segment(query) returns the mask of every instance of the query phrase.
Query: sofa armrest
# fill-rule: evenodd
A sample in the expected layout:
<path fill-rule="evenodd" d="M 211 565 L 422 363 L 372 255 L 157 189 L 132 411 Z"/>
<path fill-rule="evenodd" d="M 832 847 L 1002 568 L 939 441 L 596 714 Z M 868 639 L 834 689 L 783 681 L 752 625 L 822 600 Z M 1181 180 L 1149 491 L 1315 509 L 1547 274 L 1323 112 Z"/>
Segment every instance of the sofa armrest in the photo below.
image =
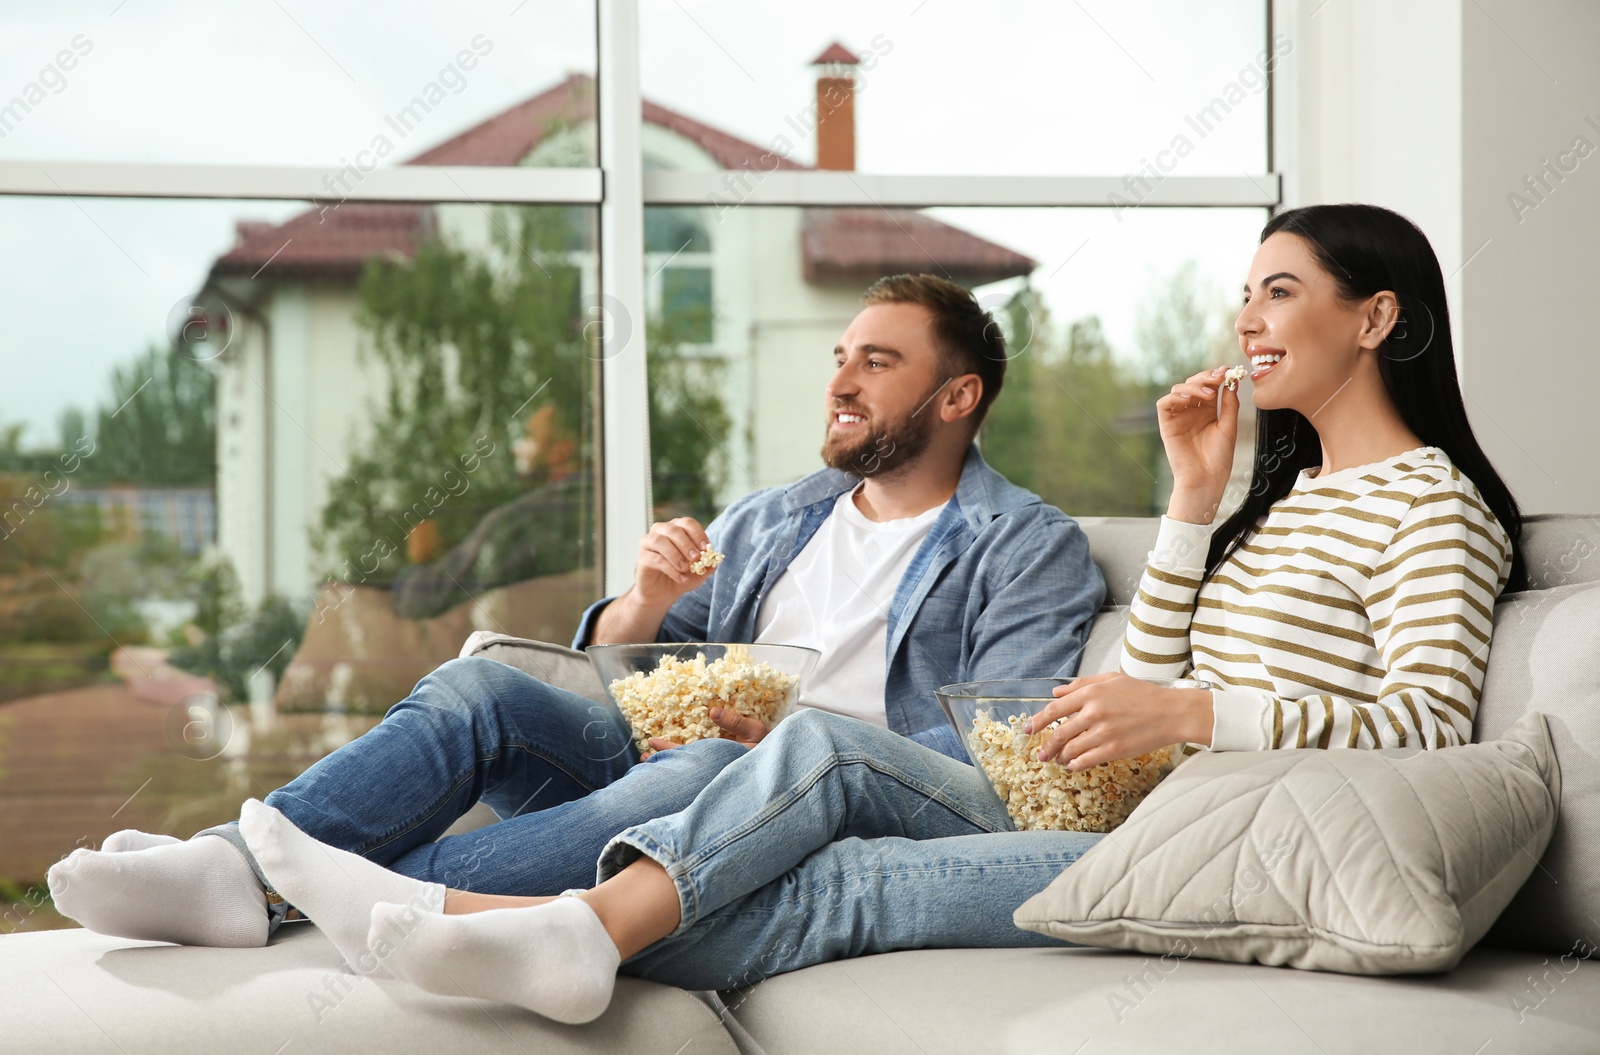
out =
<path fill-rule="evenodd" d="M 460 658 L 479 657 L 494 660 L 519 669 L 550 685 L 582 695 L 604 705 L 610 701 L 586 654 L 560 645 L 481 630 L 470 634 L 459 652 Z"/>

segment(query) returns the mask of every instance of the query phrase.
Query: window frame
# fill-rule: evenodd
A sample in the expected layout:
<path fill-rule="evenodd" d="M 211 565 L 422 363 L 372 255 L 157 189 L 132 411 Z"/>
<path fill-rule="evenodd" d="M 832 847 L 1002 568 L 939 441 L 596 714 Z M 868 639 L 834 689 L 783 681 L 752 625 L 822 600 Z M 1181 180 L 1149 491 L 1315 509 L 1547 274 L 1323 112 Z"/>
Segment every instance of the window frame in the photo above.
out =
<path fill-rule="evenodd" d="M 414 201 L 436 204 L 560 204 L 597 206 L 599 217 L 599 291 L 587 309 L 600 326 L 600 549 L 606 593 L 619 594 L 631 584 L 638 538 L 651 524 L 646 331 L 651 291 L 643 233 L 645 206 L 729 206 L 724 172 L 643 170 L 639 0 L 595 0 L 598 168 L 398 166 L 373 170 L 342 200 L 354 203 Z M 743 182 L 737 205 L 908 208 L 953 206 L 1110 208 L 1109 195 L 1125 191 L 1122 175 L 963 176 L 784 170 Z M 316 167 L 0 160 L 0 196 L 291 200 L 317 203 L 325 198 L 327 169 Z M 1274 168 L 1273 141 L 1275 71 L 1267 72 L 1266 173 L 1166 177 L 1140 207 L 1280 207 L 1284 177 Z M 1263 0 L 1265 41 L 1273 36 L 1272 0 Z"/>

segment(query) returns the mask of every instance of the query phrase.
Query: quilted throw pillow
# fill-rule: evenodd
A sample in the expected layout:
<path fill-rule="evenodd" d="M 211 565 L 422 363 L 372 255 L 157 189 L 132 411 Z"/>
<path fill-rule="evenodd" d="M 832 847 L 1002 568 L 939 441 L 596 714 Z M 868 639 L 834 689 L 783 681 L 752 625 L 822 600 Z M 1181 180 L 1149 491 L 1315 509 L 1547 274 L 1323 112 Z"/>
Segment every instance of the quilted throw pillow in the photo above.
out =
<path fill-rule="evenodd" d="M 1014 913 L 1016 925 L 1079 944 L 1161 954 L 1364 974 L 1393 974 L 1449 970 L 1480 939 L 1536 866 L 1554 827 L 1560 775 L 1543 714 L 1529 713 L 1512 725 L 1500 740 L 1433 751 L 1314 750 L 1200 753 L 1181 765 L 1115 830 Z"/>

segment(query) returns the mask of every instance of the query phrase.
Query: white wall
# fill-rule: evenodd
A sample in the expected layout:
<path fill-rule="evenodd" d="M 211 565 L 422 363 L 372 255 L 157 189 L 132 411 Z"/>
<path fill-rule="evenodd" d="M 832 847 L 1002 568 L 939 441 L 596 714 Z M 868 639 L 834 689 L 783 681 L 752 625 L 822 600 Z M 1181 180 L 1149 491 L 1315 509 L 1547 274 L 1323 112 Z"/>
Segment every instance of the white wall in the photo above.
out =
<path fill-rule="evenodd" d="M 1600 301 L 1593 293 L 1600 253 L 1600 130 L 1584 123 L 1586 111 L 1600 121 L 1600 4 L 1570 0 L 1518 4 L 1503 0 L 1273 0 L 1274 31 L 1288 36 L 1295 46 L 1279 65 L 1274 86 L 1274 164 L 1285 176 L 1285 205 L 1365 200 L 1410 216 L 1428 234 L 1446 274 L 1458 361 L 1475 433 L 1528 512 L 1600 512 L 1600 475 L 1588 467 L 1598 437 L 1591 401 Z M 1519 220 L 1506 197 L 1547 158 L 1569 149 L 1584 134 L 1597 152 Z"/>
<path fill-rule="evenodd" d="M 1285 206 L 1346 202 L 1376 203 L 1407 215 L 1427 233 L 1447 275 L 1461 261 L 1461 107 L 1461 5 L 1459 0 L 1281 0 L 1273 4 L 1274 34 L 1285 34 L 1294 45 L 1275 70 L 1273 123 L 1275 166 L 1284 173 Z"/>
<path fill-rule="evenodd" d="M 1600 472 L 1594 464 L 1600 435 L 1597 383 L 1600 379 L 1600 109 L 1600 5 L 1588 0 L 1512 4 L 1503 0 L 1466 3 L 1463 31 L 1463 239 L 1470 252 L 1483 248 L 1462 273 L 1462 317 L 1466 339 L 1468 408 L 1481 441 L 1528 511 L 1600 513 Z M 1564 155 L 1573 172 L 1542 176 L 1550 192 L 1535 184 L 1541 203 L 1523 183 L 1548 161 L 1557 166 Z"/>

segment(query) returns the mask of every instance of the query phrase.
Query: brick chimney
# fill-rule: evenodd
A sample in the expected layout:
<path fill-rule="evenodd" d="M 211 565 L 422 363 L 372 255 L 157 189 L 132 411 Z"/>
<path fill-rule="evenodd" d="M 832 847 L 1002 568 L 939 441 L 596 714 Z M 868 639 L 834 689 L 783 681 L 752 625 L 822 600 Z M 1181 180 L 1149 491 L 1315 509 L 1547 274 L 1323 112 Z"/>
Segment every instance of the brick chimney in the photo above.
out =
<path fill-rule="evenodd" d="M 855 167 L 855 118 L 854 111 L 855 69 L 860 59 L 836 41 L 812 62 L 819 70 L 816 87 L 817 139 L 817 169 L 853 171 Z"/>

